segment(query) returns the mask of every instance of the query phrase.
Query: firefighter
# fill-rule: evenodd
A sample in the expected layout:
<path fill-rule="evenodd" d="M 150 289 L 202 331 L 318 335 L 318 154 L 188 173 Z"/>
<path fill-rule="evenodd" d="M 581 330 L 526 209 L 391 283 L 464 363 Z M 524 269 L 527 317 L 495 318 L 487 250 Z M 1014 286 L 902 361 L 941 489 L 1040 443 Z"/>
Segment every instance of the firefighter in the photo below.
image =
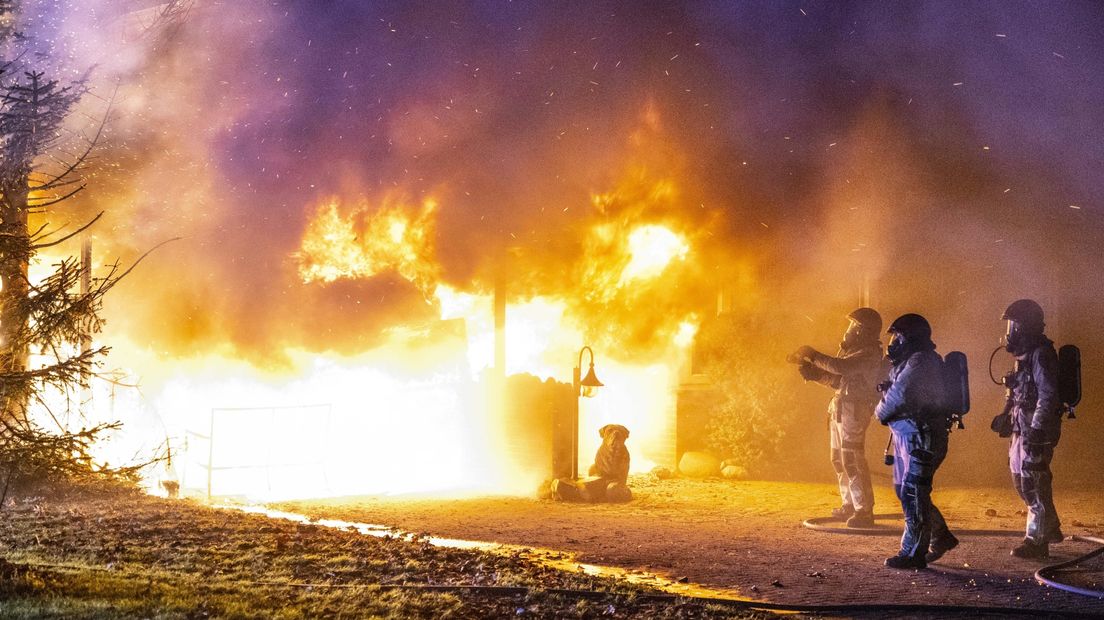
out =
<path fill-rule="evenodd" d="M 905 314 L 894 321 L 888 330 L 891 338 L 887 351 L 892 367 L 888 381 L 883 385 L 884 393 L 874 412 L 881 423 L 890 426 L 894 487 L 903 509 L 905 522 L 899 553 L 885 560 L 885 566 L 900 569 L 921 569 L 957 545 L 958 541 L 948 529 L 942 514 L 931 502 L 933 476 L 947 454 L 950 419 L 945 408 L 942 359 L 931 339 L 931 328 L 926 319 L 916 314 Z"/>
<path fill-rule="evenodd" d="M 882 326 L 881 316 L 873 309 L 864 307 L 847 314 L 849 322 L 836 356 L 827 355 L 807 346 L 801 347 L 795 355 L 800 360 L 799 371 L 804 380 L 812 380 L 832 388 L 835 393 L 829 405 L 830 459 L 837 476 L 842 505 L 832 511 L 833 516 L 845 520 L 848 527 L 874 527 L 873 511 L 874 499 L 869 467 L 865 453 L 865 435 L 878 399 L 876 387 L 887 375 L 880 338 Z"/>
<path fill-rule="evenodd" d="M 1016 362 L 1011 385 L 1011 441 L 1009 451 L 1009 463 L 1015 487 L 1028 509 L 1025 540 L 1011 551 L 1012 556 L 1030 559 L 1046 558 L 1049 554 L 1049 544 L 1063 540 L 1059 519 L 1053 500 L 1051 462 L 1060 436 L 1062 415 L 1058 394 L 1058 357 L 1052 342 L 1045 336 L 1043 309 L 1032 299 L 1021 299 L 1008 306 L 1001 319 L 1007 322 L 1006 350 L 1015 356 Z"/>

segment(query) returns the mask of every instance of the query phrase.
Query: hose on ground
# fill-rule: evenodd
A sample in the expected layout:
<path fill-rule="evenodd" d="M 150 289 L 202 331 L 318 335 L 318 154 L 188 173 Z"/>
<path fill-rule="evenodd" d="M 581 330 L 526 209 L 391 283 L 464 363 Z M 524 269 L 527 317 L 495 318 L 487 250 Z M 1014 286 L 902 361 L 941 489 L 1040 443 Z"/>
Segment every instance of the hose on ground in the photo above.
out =
<path fill-rule="evenodd" d="M 1057 581 L 1056 573 L 1104 554 L 1104 539 L 1095 537 L 1074 535 L 1067 537 L 1067 541 L 1095 543 L 1103 546 L 1088 553 L 1058 564 L 1044 566 L 1034 573 L 1035 580 L 1044 585 L 1069 592 L 1104 600 L 1104 590 L 1081 587 Z M 836 517 L 817 517 L 804 520 L 802 526 L 817 532 L 859 535 L 889 535 L 900 536 L 901 530 L 887 525 L 864 528 L 854 528 L 838 525 L 829 525 L 829 523 L 840 523 Z M 957 529 L 953 532 L 959 536 L 1022 536 L 1022 531 L 999 529 Z M 874 519 L 903 519 L 903 514 L 875 514 Z"/>
<path fill-rule="evenodd" d="M 1104 599 L 1104 590 L 1081 587 L 1061 582 L 1056 579 L 1055 573 L 1079 564 L 1100 555 L 1104 554 L 1104 539 L 1093 537 L 1076 535 L 1066 538 L 1073 541 L 1094 543 L 1102 546 L 1087 554 L 1062 563 L 1043 567 L 1035 572 L 1035 579 L 1042 584 L 1069 592 L 1097 598 Z"/>

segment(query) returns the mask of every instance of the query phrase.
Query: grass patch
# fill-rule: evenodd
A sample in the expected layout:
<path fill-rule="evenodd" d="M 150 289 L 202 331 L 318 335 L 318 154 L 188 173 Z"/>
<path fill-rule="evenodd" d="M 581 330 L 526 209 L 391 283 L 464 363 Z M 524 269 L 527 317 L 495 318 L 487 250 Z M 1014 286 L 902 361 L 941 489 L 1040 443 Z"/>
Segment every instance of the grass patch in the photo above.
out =
<path fill-rule="evenodd" d="M 367 537 L 354 532 L 271 519 L 263 516 L 209 508 L 195 502 L 163 500 L 131 492 L 107 492 L 90 496 L 48 499 L 31 498 L 10 502 L 0 514 L 0 618 L 270 618 L 281 619 L 394 617 L 427 618 L 540 617 L 647 617 L 651 618 L 758 617 L 695 604 L 646 602 L 633 596 L 646 590 L 612 580 L 552 569 L 522 557 L 436 547 L 423 540 Z M 408 586 L 518 586 L 532 589 L 524 594 L 482 593 L 476 589 L 453 592 L 412 589 Z M 595 601 L 551 594 L 550 589 L 595 590 L 614 593 Z"/>

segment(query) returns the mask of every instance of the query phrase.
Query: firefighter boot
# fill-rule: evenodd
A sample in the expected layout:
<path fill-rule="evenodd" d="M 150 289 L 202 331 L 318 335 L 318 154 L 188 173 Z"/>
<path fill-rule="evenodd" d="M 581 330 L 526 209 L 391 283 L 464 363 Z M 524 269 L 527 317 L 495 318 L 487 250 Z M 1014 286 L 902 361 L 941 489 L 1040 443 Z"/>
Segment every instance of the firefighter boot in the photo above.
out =
<path fill-rule="evenodd" d="M 886 559 L 884 563 L 886 567 L 897 569 L 926 569 L 926 563 L 923 558 L 916 558 L 905 555 L 898 555 Z"/>
<path fill-rule="evenodd" d="M 846 520 L 846 526 L 849 528 L 871 528 L 876 527 L 872 510 L 865 510 L 856 512 Z"/>
<path fill-rule="evenodd" d="M 930 563 L 938 560 L 951 550 L 958 546 L 959 540 L 954 536 L 948 532 L 946 535 L 931 542 L 929 550 L 925 557 L 926 562 Z"/>
<path fill-rule="evenodd" d="M 1044 559 L 1049 557 L 1049 546 L 1047 542 L 1036 542 L 1025 537 L 1023 543 L 1011 550 L 1010 554 L 1021 559 Z"/>

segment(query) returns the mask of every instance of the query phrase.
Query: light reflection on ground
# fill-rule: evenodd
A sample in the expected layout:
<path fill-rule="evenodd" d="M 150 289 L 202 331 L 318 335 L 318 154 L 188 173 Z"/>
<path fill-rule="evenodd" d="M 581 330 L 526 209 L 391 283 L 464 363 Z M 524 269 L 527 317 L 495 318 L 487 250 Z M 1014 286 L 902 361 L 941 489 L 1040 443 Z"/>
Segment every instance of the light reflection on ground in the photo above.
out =
<path fill-rule="evenodd" d="M 437 546 L 456 549 L 475 550 L 504 555 L 523 557 L 547 567 L 570 572 L 580 571 L 593 576 L 606 577 L 680 596 L 749 601 L 747 597 L 740 596 L 736 591 L 717 588 L 711 588 L 689 582 L 683 583 L 645 571 L 577 562 L 573 554 L 554 550 L 507 544 L 418 535 L 380 525 L 334 519 L 313 519 L 303 514 L 272 509 L 262 505 L 215 504 L 216 508 L 263 515 L 273 518 L 343 530 L 354 530 L 363 535 L 400 538 L 412 541 L 424 541 Z"/>

